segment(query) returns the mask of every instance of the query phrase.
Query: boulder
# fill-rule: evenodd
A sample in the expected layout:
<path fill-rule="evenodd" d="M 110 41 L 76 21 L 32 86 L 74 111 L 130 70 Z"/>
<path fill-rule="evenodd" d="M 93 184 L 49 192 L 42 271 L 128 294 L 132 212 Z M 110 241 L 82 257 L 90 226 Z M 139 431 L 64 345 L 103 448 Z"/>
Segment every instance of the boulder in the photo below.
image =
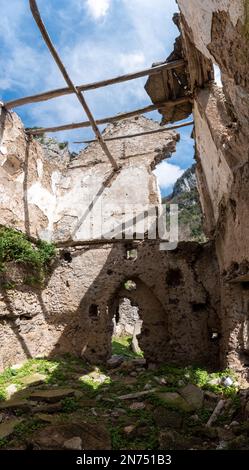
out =
<path fill-rule="evenodd" d="M 144 402 L 135 402 L 131 404 L 129 408 L 132 410 L 141 410 L 146 408 L 146 406 Z"/>
<path fill-rule="evenodd" d="M 55 403 L 67 397 L 71 397 L 74 396 L 75 390 L 71 389 L 51 389 L 49 390 L 38 390 L 34 392 L 30 395 L 30 399 L 32 400 L 39 401 L 43 401 L 51 403 Z"/>
<path fill-rule="evenodd" d="M 82 441 L 80 437 L 74 437 L 64 442 L 64 448 L 70 450 L 82 450 Z"/>
<path fill-rule="evenodd" d="M 0 402 L 0 410 L 30 410 L 31 408 L 31 407 L 30 403 L 26 400 L 7 400 L 9 401 Z"/>
<path fill-rule="evenodd" d="M 9 399 L 14 395 L 16 394 L 18 390 L 18 386 L 16 384 L 12 384 L 7 387 L 6 387 L 5 391 L 6 393 L 7 399 Z"/>
<path fill-rule="evenodd" d="M 14 431 L 16 426 L 23 421 L 22 419 L 14 418 L 0 424 L 0 439 L 3 439 L 11 435 Z"/>
<path fill-rule="evenodd" d="M 58 419 L 58 415 L 54 415 L 42 413 L 37 413 L 36 416 L 36 418 L 42 421 L 47 423 L 52 424 Z"/>
<path fill-rule="evenodd" d="M 130 434 L 135 430 L 136 426 L 134 425 L 128 425 L 130 426 L 126 426 L 124 429 L 124 433 L 128 435 Z"/>
<path fill-rule="evenodd" d="M 31 385 L 41 385 L 46 380 L 46 376 L 38 373 L 34 373 L 34 374 L 24 377 L 20 379 L 21 384 L 28 386 Z"/>
<path fill-rule="evenodd" d="M 190 406 L 192 410 L 201 409 L 203 405 L 204 397 L 204 392 L 198 387 L 192 384 L 189 384 L 179 390 L 179 393 L 189 405 Z"/>
<path fill-rule="evenodd" d="M 49 404 L 45 404 L 38 406 L 37 405 L 32 407 L 32 412 L 33 414 L 40 413 L 52 413 L 50 414 L 60 412 L 62 409 L 62 404 L 58 402 L 58 403 Z M 34 401 L 33 403 L 35 403 Z"/>
<path fill-rule="evenodd" d="M 137 358 L 132 359 L 132 363 L 137 367 L 144 367 L 146 366 L 146 362 L 147 362 L 145 358 L 139 357 Z"/>
<path fill-rule="evenodd" d="M 182 396 L 175 392 L 161 392 L 157 393 L 157 395 L 166 405 L 179 409 L 186 412 L 191 411 L 191 407 Z"/>
<path fill-rule="evenodd" d="M 111 450 L 111 442 L 110 435 L 106 428 L 99 424 L 93 424 L 82 422 L 80 424 L 74 423 L 59 425 L 52 425 L 37 431 L 33 434 L 31 441 L 34 449 L 49 450 L 60 450 L 65 449 L 65 442 L 68 446 L 68 441 L 75 443 L 77 438 L 77 444 L 81 440 L 83 450 Z"/>
<path fill-rule="evenodd" d="M 116 368 L 120 366 L 123 362 L 124 361 L 124 357 L 121 355 L 113 355 L 107 362 L 107 366 L 110 368 Z"/>

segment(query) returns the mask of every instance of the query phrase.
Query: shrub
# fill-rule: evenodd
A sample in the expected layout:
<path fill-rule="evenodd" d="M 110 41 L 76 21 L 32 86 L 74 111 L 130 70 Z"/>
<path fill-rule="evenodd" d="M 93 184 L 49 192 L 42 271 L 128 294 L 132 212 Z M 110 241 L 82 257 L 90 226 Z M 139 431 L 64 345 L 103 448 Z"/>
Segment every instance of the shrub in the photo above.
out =
<path fill-rule="evenodd" d="M 40 281 L 45 277 L 46 269 L 52 259 L 55 255 L 55 245 L 40 240 L 35 244 L 28 240 L 27 236 L 23 233 L 13 229 L 2 227 L 0 230 L 0 271 L 5 271 L 7 262 L 13 261 L 24 264 L 30 265 L 36 273 L 37 281 Z"/>
<path fill-rule="evenodd" d="M 64 150 L 68 145 L 68 143 L 66 140 L 65 142 L 61 142 L 58 144 L 60 149 L 60 150 Z"/>

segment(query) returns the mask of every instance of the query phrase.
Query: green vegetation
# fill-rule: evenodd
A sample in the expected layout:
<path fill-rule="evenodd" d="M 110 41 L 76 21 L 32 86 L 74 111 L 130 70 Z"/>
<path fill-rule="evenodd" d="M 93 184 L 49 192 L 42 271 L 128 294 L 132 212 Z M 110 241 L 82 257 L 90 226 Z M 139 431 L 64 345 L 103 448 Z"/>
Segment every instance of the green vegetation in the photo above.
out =
<path fill-rule="evenodd" d="M 237 387 L 234 385 L 225 388 L 222 384 L 214 384 L 215 380 L 220 383 L 220 379 L 230 376 L 235 382 L 236 378 L 234 372 L 228 369 L 221 371 L 211 373 L 204 369 L 196 366 L 181 368 L 169 365 L 165 365 L 160 367 L 157 373 L 157 375 L 159 371 L 159 374 L 167 377 L 167 383 L 171 390 L 166 391 L 176 391 L 179 386 L 179 381 L 186 383 L 191 383 L 205 390 L 209 390 L 218 395 L 222 395 L 225 397 L 235 398 L 237 391 Z"/>
<path fill-rule="evenodd" d="M 124 284 L 124 288 L 129 291 L 136 290 L 136 284 L 135 282 L 131 280 L 127 280 Z"/>
<path fill-rule="evenodd" d="M 29 266 L 34 270 L 33 274 L 25 278 L 25 282 L 28 283 L 42 282 L 45 276 L 47 268 L 49 264 L 55 255 L 55 245 L 39 240 L 35 245 L 30 241 L 28 239 L 25 234 L 14 229 L 2 227 L 0 230 L 0 271 L 4 272 L 6 269 L 6 263 L 13 261 Z M 9 284 L 9 288 L 13 288 L 16 286 Z"/>
<path fill-rule="evenodd" d="M 84 364 L 81 360 L 66 354 L 65 356 L 53 360 L 43 359 L 31 359 L 27 361 L 21 366 L 17 368 L 6 368 L 4 372 L 0 374 L 0 401 L 6 400 L 6 388 L 10 385 L 15 384 L 18 390 L 17 394 L 26 389 L 26 385 L 22 383 L 22 379 L 30 376 L 36 373 L 38 373 L 45 376 L 44 384 L 65 386 L 73 374 L 80 369 L 83 369 Z"/>
<path fill-rule="evenodd" d="M 124 449 L 127 447 L 127 440 L 124 436 L 121 428 L 120 427 L 112 426 L 110 428 L 112 442 L 112 446 L 113 450 L 117 450 Z"/>
<path fill-rule="evenodd" d="M 68 141 L 64 141 L 66 142 L 61 142 L 58 144 L 60 149 L 60 150 L 64 150 L 68 145 Z"/>
<path fill-rule="evenodd" d="M 179 222 L 180 230 L 183 229 L 187 225 L 189 225 L 190 235 L 190 239 L 194 241 L 203 242 L 207 241 L 203 233 L 202 222 L 202 215 L 200 205 L 198 198 L 198 193 L 196 188 L 189 193 L 182 193 L 178 200 L 179 208 Z"/>
<path fill-rule="evenodd" d="M 95 366 L 95 370 L 92 372 L 83 376 L 79 379 L 80 381 L 83 385 L 83 388 L 89 388 L 93 390 L 91 391 L 96 391 L 104 385 L 108 385 L 112 383 L 110 377 L 104 374 L 96 367 Z M 86 387 L 84 387 L 85 384 Z"/>
<path fill-rule="evenodd" d="M 11 290 L 16 288 L 16 284 L 13 282 L 1 282 L 1 287 L 6 290 Z M 0 273 L 2 272 L 1 265 L 0 267 Z"/>
<path fill-rule="evenodd" d="M 164 199 L 164 202 L 172 204 L 178 204 L 179 214 L 179 232 L 181 237 L 192 241 L 196 241 L 201 243 L 207 241 L 203 231 L 202 222 L 202 214 L 200 205 L 198 192 L 196 188 L 195 188 L 190 191 L 185 191 L 179 194 L 171 199 Z"/>
<path fill-rule="evenodd" d="M 78 404 L 78 400 L 77 402 L 76 398 L 70 397 L 66 397 L 61 401 L 62 407 L 62 411 L 65 413 L 71 413 L 75 411 L 77 411 L 79 405 Z"/>
<path fill-rule="evenodd" d="M 0 439 L 0 450 L 1 448 L 6 446 L 8 442 L 8 440 L 4 438 Z"/>
<path fill-rule="evenodd" d="M 111 369 L 87 365 L 80 359 L 67 355 L 51 359 L 33 359 L 26 361 L 23 365 L 6 369 L 0 376 L 0 391 L 2 400 L 6 399 L 6 388 L 14 383 L 18 391 L 14 394 L 13 400 L 24 400 L 35 407 L 29 396 L 35 390 L 73 389 L 74 394 L 61 399 L 59 410 L 47 415 L 35 414 L 24 409 L 12 409 L 7 411 L 5 420 L 15 417 L 20 416 L 22 420 L 15 428 L 12 434 L 8 437 L 0 440 L 0 448 L 17 447 L 26 443 L 37 429 L 48 426 L 50 422 L 54 424 L 85 422 L 107 426 L 111 435 L 113 449 L 142 450 L 155 450 L 160 447 L 159 440 L 161 431 L 168 431 L 182 444 L 182 439 L 193 439 L 194 447 L 197 436 L 202 445 L 203 441 L 208 441 L 208 445 L 216 440 L 217 433 L 216 429 L 207 429 L 206 424 L 219 398 L 229 397 L 230 407 L 225 407 L 217 421 L 217 426 L 223 427 L 231 422 L 231 409 L 238 415 L 241 411 L 240 399 L 235 386 L 225 388 L 220 382 L 220 378 L 230 376 L 235 380 L 233 373 L 229 370 L 211 373 L 203 368 L 197 367 L 178 367 L 166 364 L 152 370 L 132 366 L 134 355 L 130 356 L 130 338 L 114 339 L 114 352 L 124 354 L 126 359 L 121 368 Z M 215 391 L 216 399 L 208 405 L 205 400 L 203 408 L 192 411 L 185 411 L 166 402 L 163 397 L 164 392 L 176 392 L 185 385 L 190 383 L 195 384 L 205 390 Z M 149 390 L 150 388 L 155 390 L 140 399 L 128 400 L 119 399 L 121 395 Z M 43 383 L 35 384 L 26 379 L 38 373 L 44 376 Z M 173 428 L 166 429 L 167 425 L 162 421 L 173 413 Z M 181 420 L 180 429 L 174 427 L 174 418 Z M 239 440 L 236 436 L 238 446 L 245 445 L 244 440 Z M 248 433 L 247 427 L 245 431 L 241 428 L 243 433 Z M 193 420 L 193 414 L 197 420 Z M 187 448 L 193 445 L 187 444 Z"/>
<path fill-rule="evenodd" d="M 121 355 L 126 357 L 129 358 L 143 357 L 143 352 L 138 353 L 138 354 L 133 352 L 132 349 L 131 345 L 132 341 L 132 337 L 130 336 L 126 336 L 122 337 L 114 337 L 112 343 L 112 351 L 113 355 Z"/>
<path fill-rule="evenodd" d="M 0 402 L 6 400 L 7 396 L 6 398 L 6 393 L 4 388 L 0 386 Z"/>
<path fill-rule="evenodd" d="M 45 133 L 40 134 L 41 133 L 37 134 L 32 134 L 32 137 L 37 140 L 38 140 L 40 144 L 44 144 L 45 143 L 45 139 L 46 135 Z M 33 131 L 41 128 L 37 126 L 32 126 L 34 127 L 28 127 L 27 130 L 31 130 Z"/>
<path fill-rule="evenodd" d="M 149 450 L 158 449 L 158 430 L 155 424 L 152 413 L 146 409 L 136 410 L 131 410 L 127 408 L 124 414 L 120 416 L 115 426 L 110 426 L 110 430 L 112 439 L 112 448 L 115 450 L 125 449 L 134 450 L 144 449 Z M 133 422 L 134 430 L 128 435 L 123 431 L 128 422 Z"/>
<path fill-rule="evenodd" d="M 25 422 L 22 422 L 16 425 L 14 433 L 15 436 L 21 438 L 25 438 L 28 436 L 34 434 L 32 433 L 41 427 L 45 425 L 38 420 L 39 419 L 33 418 Z"/>
<path fill-rule="evenodd" d="M 173 193 L 169 196 L 163 199 L 163 203 L 170 204 L 177 204 L 179 211 L 179 235 L 181 240 L 186 240 L 195 241 L 201 243 L 205 242 L 206 238 L 203 231 L 202 214 L 196 182 L 195 171 L 195 164 L 191 168 L 187 169 L 184 173 L 176 182 L 173 189 Z"/>

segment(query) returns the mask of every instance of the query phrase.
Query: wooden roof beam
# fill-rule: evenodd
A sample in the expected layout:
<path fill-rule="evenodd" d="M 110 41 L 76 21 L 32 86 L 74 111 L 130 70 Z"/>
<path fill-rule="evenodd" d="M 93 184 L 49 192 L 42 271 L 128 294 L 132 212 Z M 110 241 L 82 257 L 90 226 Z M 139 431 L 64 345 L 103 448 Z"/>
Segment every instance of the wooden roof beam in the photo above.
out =
<path fill-rule="evenodd" d="M 82 92 L 75 86 L 68 73 L 60 57 L 55 48 L 49 35 L 43 22 L 37 5 L 36 0 L 29 0 L 31 11 L 34 18 L 38 27 L 47 46 L 57 65 L 61 72 L 68 86 L 77 97 L 87 116 L 98 141 L 104 152 L 111 163 L 116 172 L 119 168 L 117 163 L 111 154 L 106 144 L 103 139 L 100 131 L 97 125 L 85 99 Z"/>
<path fill-rule="evenodd" d="M 188 126 L 194 125 L 194 121 L 190 121 L 188 122 L 163 128 L 154 130 L 146 131 L 138 133 L 119 136 L 113 137 L 104 137 L 105 142 L 111 141 L 115 141 L 120 140 L 132 138 L 143 136 L 160 133 L 181 128 Z M 76 144 L 88 144 L 98 142 L 96 141 L 98 140 L 94 139 L 93 140 L 79 141 L 73 142 Z"/>
<path fill-rule="evenodd" d="M 104 87 L 147 76 L 155 75 L 165 70 L 169 70 L 176 69 L 185 65 L 184 60 L 180 60 L 174 61 L 132 73 L 123 75 L 108 79 L 83 85 L 77 86 L 77 89 L 82 92 L 86 91 L 93 90 Z M 21 98 L 6 102 L 4 105 L 7 109 L 19 107 L 28 104 L 40 102 L 45 101 L 59 97 L 72 94 L 73 90 L 67 87 L 65 88 L 57 89 Z"/>
<path fill-rule="evenodd" d="M 191 97 L 183 97 L 175 100 L 163 102 L 151 105 L 125 113 L 121 113 L 117 115 L 103 118 L 96 120 L 96 125 L 102 125 L 117 122 L 122 120 L 140 115 L 154 111 L 162 109 L 166 106 L 173 106 L 184 104 L 187 102 L 191 101 Z M 33 129 L 26 129 L 26 133 L 32 135 L 41 135 L 45 133 L 50 133 L 70 130 L 75 129 L 91 127 L 90 121 L 84 121 L 82 122 L 69 124 L 53 127 Z"/>

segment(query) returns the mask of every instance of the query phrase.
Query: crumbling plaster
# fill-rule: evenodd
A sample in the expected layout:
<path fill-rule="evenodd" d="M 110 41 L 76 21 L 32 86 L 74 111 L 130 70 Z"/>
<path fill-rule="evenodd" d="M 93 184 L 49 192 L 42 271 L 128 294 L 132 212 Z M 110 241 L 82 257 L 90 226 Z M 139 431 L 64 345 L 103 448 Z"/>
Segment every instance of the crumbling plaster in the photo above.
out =
<path fill-rule="evenodd" d="M 157 180 L 152 171 L 156 164 L 173 153 L 179 136 L 171 130 L 166 134 L 158 134 L 122 140 L 112 141 L 108 143 L 111 152 L 120 166 L 120 170 L 115 173 L 98 143 L 92 143 L 75 158 L 70 161 L 69 152 L 59 153 L 57 157 L 50 158 L 42 145 L 34 139 L 29 140 L 25 135 L 22 123 L 15 113 L 5 112 L 2 108 L 1 119 L 3 130 L 0 152 L 0 205 L 1 223 L 25 231 L 31 236 L 55 242 L 77 242 L 101 238 L 102 234 L 106 235 L 112 230 L 113 226 L 122 224 L 125 205 L 145 207 L 149 204 L 155 205 L 160 202 Z M 104 136 L 116 136 L 136 133 L 148 130 L 156 130 L 160 127 L 156 122 L 146 118 L 141 117 L 123 121 L 117 124 L 108 126 Z M 100 209 L 105 214 L 101 223 L 93 228 L 93 220 L 96 222 Z"/>
<path fill-rule="evenodd" d="M 221 277 L 221 307 L 223 363 L 239 369 L 248 366 L 249 348 L 248 340 L 249 322 L 249 296 L 247 287 L 249 276 L 249 247 L 248 243 L 249 231 L 249 194 L 248 190 L 249 178 L 249 158 L 248 135 L 249 101 L 248 66 L 249 55 L 248 38 L 245 22 L 246 3 L 241 1 L 191 1 L 177 0 L 182 14 L 181 28 L 188 28 L 188 34 L 192 39 L 192 46 L 219 65 L 223 87 L 218 87 L 212 82 L 203 89 L 195 90 L 194 110 L 197 166 L 197 176 L 201 202 L 205 218 L 206 231 L 215 241 L 216 249 Z"/>
<path fill-rule="evenodd" d="M 217 265 L 212 245 L 200 246 L 194 243 L 185 243 L 173 252 L 160 251 L 158 240 L 145 240 L 137 245 L 137 257 L 131 260 L 127 255 L 131 248 L 129 241 L 109 241 L 99 240 L 101 233 L 87 233 L 87 218 L 93 219 L 99 198 L 107 205 L 115 203 L 114 212 L 107 217 L 107 232 L 114 223 L 120 224 L 124 204 L 135 204 L 143 208 L 160 203 L 160 195 L 156 179 L 152 171 L 156 164 L 175 150 L 178 134 L 171 132 L 109 142 L 110 149 L 120 165 L 120 171 L 114 174 L 109 163 L 97 144 L 93 142 L 75 158 L 71 160 L 68 152 L 61 153 L 53 147 L 51 158 L 46 146 L 33 139 L 29 140 L 25 135 L 22 123 L 16 115 L 2 110 L 3 130 L 2 143 L 2 161 L 13 155 L 16 159 L 17 170 L 13 171 L 3 163 L 0 169 L 1 182 L 5 197 L 1 201 L 1 223 L 24 231 L 29 235 L 55 241 L 64 247 L 52 267 L 44 286 L 35 288 L 25 284 L 26 271 L 15 263 L 9 263 L 1 279 L 0 317 L 1 367 L 22 361 L 29 357 L 48 356 L 69 352 L 82 357 L 93 363 L 105 361 L 111 355 L 111 340 L 113 329 L 114 307 L 117 299 L 126 297 L 138 306 L 143 324 L 139 342 L 148 360 L 158 362 L 168 361 L 180 364 L 198 363 L 219 365 L 219 342 L 212 341 L 212 331 L 220 331 Z M 141 117 L 109 126 L 105 132 L 105 136 L 115 136 L 156 129 L 160 126 L 151 120 Z M 125 280 L 135 279 L 138 288 L 130 293 L 124 287 Z M 5 285 L 13 285 L 15 289 L 7 290 Z M 64 250 L 69 250 L 70 256 L 64 257 Z M 86 241 L 91 245 L 78 246 Z"/>
<path fill-rule="evenodd" d="M 244 0 L 188 0 L 190 1 L 182 0 L 177 0 L 180 9 L 187 23 L 191 28 L 195 45 L 204 55 L 215 62 L 215 60 L 210 53 L 207 47 L 211 41 L 212 35 L 212 23 L 213 13 L 224 11 L 228 12 L 234 28 L 239 20 L 244 23 L 245 17 L 245 4 Z"/>

